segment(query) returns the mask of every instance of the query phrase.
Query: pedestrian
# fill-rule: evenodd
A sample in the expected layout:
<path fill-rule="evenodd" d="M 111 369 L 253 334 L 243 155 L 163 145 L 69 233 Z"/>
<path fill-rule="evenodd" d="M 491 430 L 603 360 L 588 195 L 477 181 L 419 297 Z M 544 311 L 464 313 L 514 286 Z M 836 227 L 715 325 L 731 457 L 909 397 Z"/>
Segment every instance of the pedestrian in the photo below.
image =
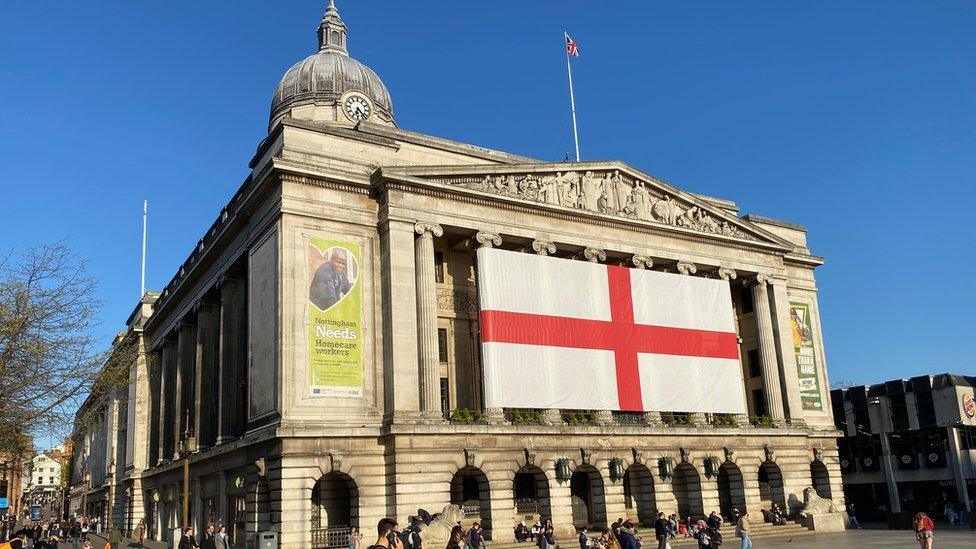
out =
<path fill-rule="evenodd" d="M 214 524 L 209 524 L 206 530 L 203 535 L 200 545 L 201 549 L 216 549 L 215 533 Z"/>
<path fill-rule="evenodd" d="M 483 540 L 480 523 L 478 522 L 474 522 L 470 530 L 468 531 L 467 536 L 469 544 L 472 549 L 479 549 Z"/>
<path fill-rule="evenodd" d="M 706 549 L 710 547 L 710 538 L 708 530 L 708 526 L 705 520 L 698 520 L 696 524 L 695 536 L 699 549 Z"/>
<path fill-rule="evenodd" d="M 403 545 L 399 536 L 399 527 L 397 521 L 388 517 L 380 520 L 377 527 L 378 538 L 374 544 L 389 549 L 402 549 Z M 462 535 L 463 538 L 463 530 Z"/>
<path fill-rule="evenodd" d="M 637 539 L 636 532 L 633 525 L 630 521 L 626 521 L 618 528 L 618 541 L 620 549 L 640 549 L 640 544 Z"/>
<path fill-rule="evenodd" d="M 851 528 L 856 529 L 860 529 L 860 525 L 856 516 L 855 507 L 853 503 L 847 503 L 847 510 L 849 518 Z"/>
<path fill-rule="evenodd" d="M 934 528 L 934 524 L 930 517 L 924 512 L 920 512 L 915 515 L 913 522 L 913 530 L 914 530 L 921 549 L 932 549 L 934 536 L 933 537 Z"/>
<path fill-rule="evenodd" d="M 87 517 L 82 517 L 81 522 L 81 536 L 82 540 L 87 541 L 90 528 L 89 523 Z"/>
<path fill-rule="evenodd" d="M 138 523 L 135 530 L 135 534 L 138 546 L 142 547 L 143 545 L 145 533 L 146 528 L 145 519 L 141 518 Z"/>
<path fill-rule="evenodd" d="M 465 534 L 463 528 L 459 525 L 453 527 L 446 549 L 468 549 L 468 546 L 465 540 Z"/>
<path fill-rule="evenodd" d="M 108 530 L 108 541 L 111 546 L 111 549 L 119 549 L 120 544 L 122 541 L 122 537 L 121 532 L 116 526 L 111 526 Z"/>
<path fill-rule="evenodd" d="M 71 539 L 72 549 L 79 549 L 79 540 L 81 536 L 81 524 L 77 520 L 73 520 L 69 527 L 69 536 Z"/>
<path fill-rule="evenodd" d="M 713 510 L 706 521 L 709 528 L 716 530 L 720 529 L 722 522 L 721 517 Z"/>
<path fill-rule="evenodd" d="M 590 545 L 590 541 L 587 532 L 587 527 L 583 526 L 580 530 L 578 538 L 580 549 L 586 549 Z"/>
<path fill-rule="evenodd" d="M 663 512 L 659 512 L 654 524 L 655 534 L 658 549 L 667 549 L 669 545 L 668 540 L 671 534 L 671 528 L 670 521 L 665 518 L 665 514 Z"/>
<path fill-rule="evenodd" d="M 358 527 L 352 527 L 349 536 L 348 549 L 361 549 L 362 543 L 362 535 Z"/>
<path fill-rule="evenodd" d="M 225 526 L 221 525 L 218 530 L 215 536 L 215 541 L 217 549 L 231 549 L 231 545 L 229 539 Z M 362 539 L 362 535 L 359 532 L 357 527 L 356 532 L 359 536 L 360 541 Z"/>
<path fill-rule="evenodd" d="M 749 515 L 748 511 L 743 511 L 736 525 L 736 534 L 741 540 L 740 549 L 752 549 L 752 545 L 750 537 L 750 525 L 748 519 Z"/>
<path fill-rule="evenodd" d="M 178 549 L 194 549 L 199 547 L 192 533 L 192 528 L 184 528 L 182 532 L 182 536 L 178 545 Z"/>

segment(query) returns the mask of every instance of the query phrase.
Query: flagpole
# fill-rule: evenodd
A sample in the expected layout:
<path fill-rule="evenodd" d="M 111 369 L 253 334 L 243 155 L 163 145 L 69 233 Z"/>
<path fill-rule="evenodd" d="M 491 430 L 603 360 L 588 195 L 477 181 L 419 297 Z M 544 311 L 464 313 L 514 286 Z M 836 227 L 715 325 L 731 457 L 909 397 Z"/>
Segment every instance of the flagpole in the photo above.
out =
<path fill-rule="evenodd" d="M 148 200 L 144 200 L 143 221 L 142 244 L 141 271 L 141 280 L 140 299 L 142 299 L 146 291 L 146 257 L 147 235 L 147 224 L 148 204 Z"/>
<path fill-rule="evenodd" d="M 579 162 L 580 158 L 579 141 L 578 136 L 574 94 L 570 57 L 568 49 L 567 49 L 566 54 L 568 77 L 571 102 L 571 110 L 573 125 L 575 148 L 575 153 L 576 161 Z M 569 41 L 568 33 L 564 30 L 564 43 Z"/>

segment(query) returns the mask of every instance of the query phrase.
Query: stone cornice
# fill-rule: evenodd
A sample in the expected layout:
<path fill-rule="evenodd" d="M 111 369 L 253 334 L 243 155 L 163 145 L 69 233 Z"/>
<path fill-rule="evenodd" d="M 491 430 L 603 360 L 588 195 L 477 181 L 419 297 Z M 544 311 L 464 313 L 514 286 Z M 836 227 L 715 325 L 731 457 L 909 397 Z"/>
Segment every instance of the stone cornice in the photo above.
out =
<path fill-rule="evenodd" d="M 385 190 L 393 190 L 434 197 L 451 199 L 461 202 L 503 209 L 527 214 L 538 215 L 601 226 L 626 229 L 651 234 L 676 237 L 701 243 L 721 242 L 724 246 L 742 249 L 759 249 L 776 252 L 781 255 L 793 250 L 793 245 L 786 246 L 774 237 L 769 241 L 750 240 L 719 234 L 701 232 L 683 227 L 619 217 L 585 210 L 551 206 L 504 195 L 499 195 L 401 174 L 403 169 L 382 168 L 373 173 L 372 181 L 377 193 L 381 193 Z"/>

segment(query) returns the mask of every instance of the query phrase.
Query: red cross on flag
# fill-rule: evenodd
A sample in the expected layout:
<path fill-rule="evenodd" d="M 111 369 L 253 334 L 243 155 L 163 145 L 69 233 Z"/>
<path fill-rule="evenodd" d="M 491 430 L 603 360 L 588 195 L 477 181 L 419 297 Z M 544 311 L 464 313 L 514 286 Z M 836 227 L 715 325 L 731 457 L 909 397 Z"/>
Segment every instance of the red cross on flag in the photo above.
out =
<path fill-rule="evenodd" d="M 571 57 L 579 57 L 580 53 L 577 45 L 568 34 L 569 33 L 564 32 L 567 48 L 567 55 Z"/>
<path fill-rule="evenodd" d="M 746 413 L 744 386 L 728 281 L 642 270 L 483 248 L 477 252 L 485 399 L 486 407 L 545 408 L 594 410 Z"/>

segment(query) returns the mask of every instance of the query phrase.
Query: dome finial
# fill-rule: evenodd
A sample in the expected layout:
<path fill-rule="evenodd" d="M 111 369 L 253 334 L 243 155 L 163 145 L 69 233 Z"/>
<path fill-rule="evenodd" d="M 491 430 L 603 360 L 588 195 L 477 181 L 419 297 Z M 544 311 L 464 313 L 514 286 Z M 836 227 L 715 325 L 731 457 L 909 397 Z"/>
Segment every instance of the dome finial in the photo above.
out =
<path fill-rule="evenodd" d="M 319 51 L 336 51 L 344 54 L 348 54 L 346 44 L 347 28 L 339 15 L 333 0 L 329 1 L 318 30 Z"/>

